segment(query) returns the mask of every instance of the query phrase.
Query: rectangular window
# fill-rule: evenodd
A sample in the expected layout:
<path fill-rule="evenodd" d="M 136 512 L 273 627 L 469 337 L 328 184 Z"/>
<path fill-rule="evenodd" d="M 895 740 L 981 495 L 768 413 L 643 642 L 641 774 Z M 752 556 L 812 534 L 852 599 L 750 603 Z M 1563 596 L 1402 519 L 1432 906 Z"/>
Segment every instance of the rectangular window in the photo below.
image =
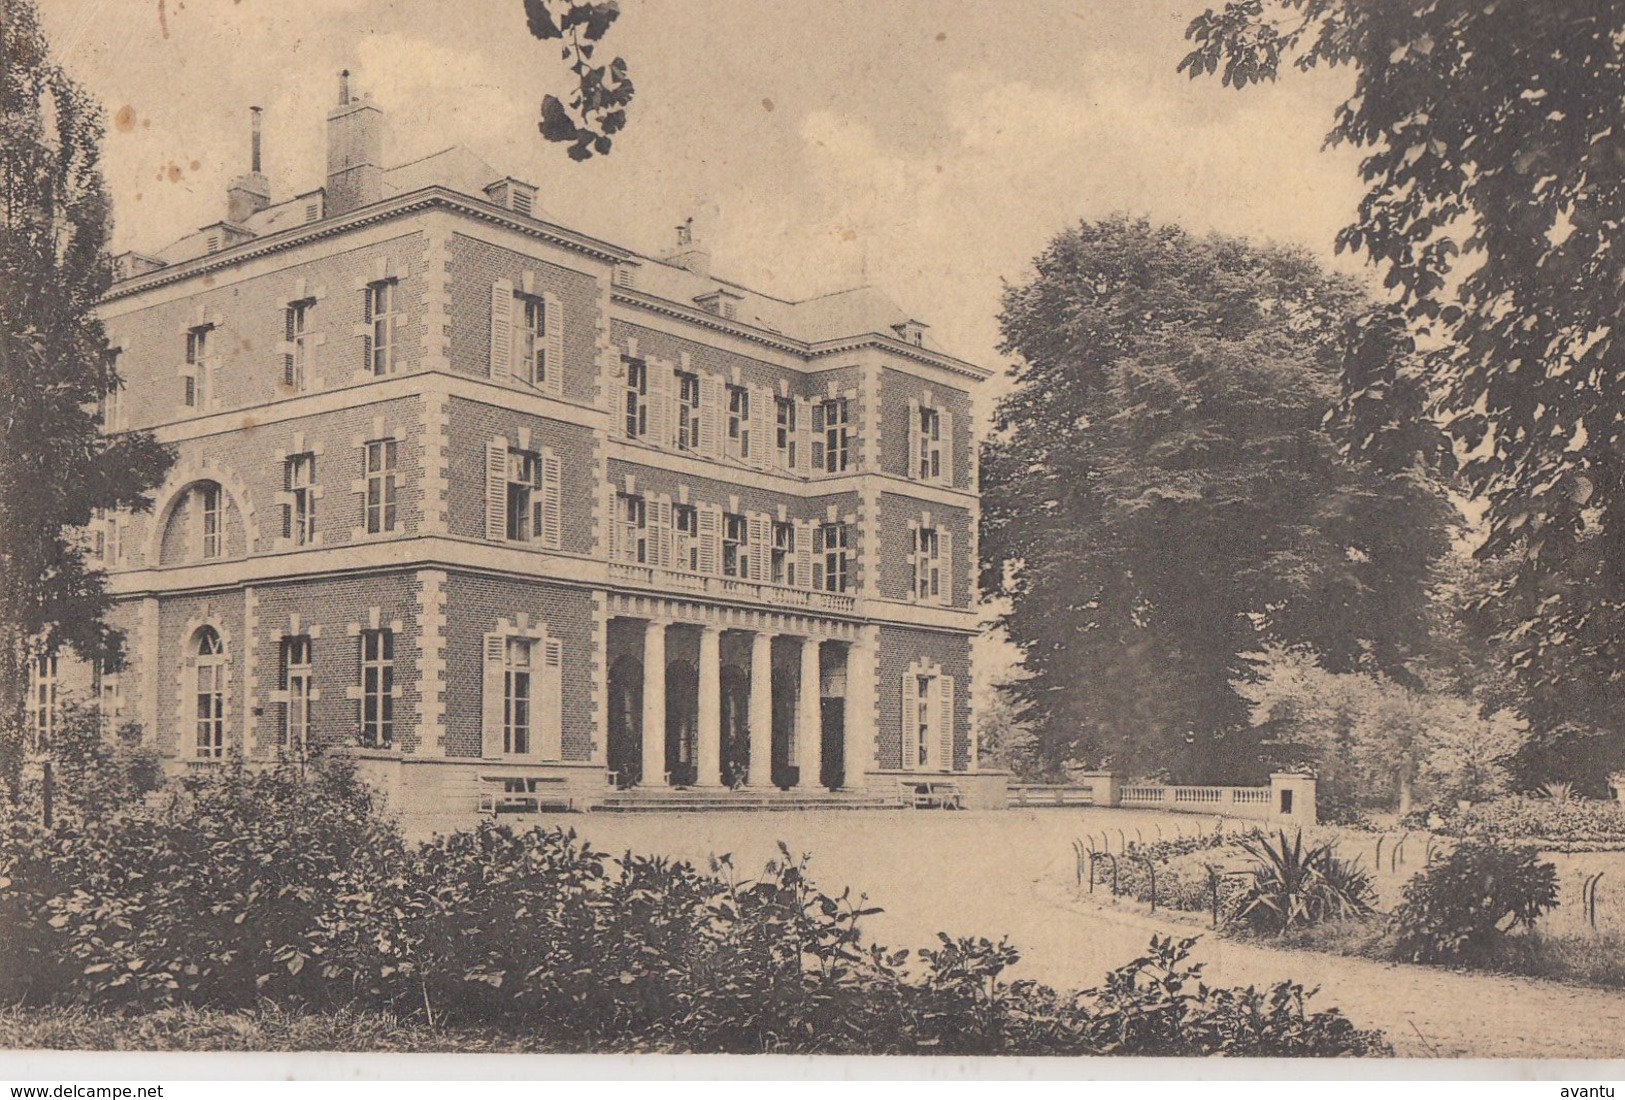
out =
<path fill-rule="evenodd" d="M 509 637 L 505 644 L 503 673 L 504 683 L 504 754 L 525 755 L 531 752 L 532 720 L 532 640 Z"/>
<path fill-rule="evenodd" d="M 115 730 L 122 715 L 123 705 L 120 672 L 108 670 L 103 662 L 97 660 L 93 667 L 93 691 L 97 706 L 100 723 L 104 732 Z"/>
<path fill-rule="evenodd" d="M 747 462 L 751 457 L 751 411 L 749 390 L 742 386 L 728 385 L 727 390 L 728 420 L 727 425 L 727 451 L 729 458 Z"/>
<path fill-rule="evenodd" d="M 223 535 L 221 487 L 214 483 L 204 483 L 198 490 L 198 502 L 201 518 L 201 555 L 205 560 L 221 557 L 223 550 Z"/>
<path fill-rule="evenodd" d="M 797 464 L 796 445 L 797 419 L 797 407 L 794 398 L 780 397 L 775 399 L 775 443 L 777 463 L 780 469 L 794 470 Z"/>
<path fill-rule="evenodd" d="M 186 362 L 188 369 L 185 380 L 184 393 L 185 406 L 204 409 L 210 396 L 209 359 L 211 325 L 200 325 L 188 330 L 186 338 Z"/>
<path fill-rule="evenodd" d="M 648 371 L 646 360 L 629 358 L 624 360 L 626 372 L 625 419 L 626 436 L 630 439 L 643 439 L 647 433 L 648 407 Z"/>
<path fill-rule="evenodd" d="M 621 547 L 625 560 L 638 563 L 648 563 L 648 548 L 646 518 L 646 503 L 643 497 L 622 493 L 617 496 L 617 520 L 621 525 Z"/>
<path fill-rule="evenodd" d="M 847 590 L 848 580 L 848 525 L 841 523 L 826 523 L 818 526 L 814 532 L 814 587 L 829 592 L 843 592 Z"/>
<path fill-rule="evenodd" d="M 677 421 L 677 445 L 681 450 L 699 451 L 701 439 L 701 387 L 698 375 L 679 371 L 676 375 L 678 386 Z"/>
<path fill-rule="evenodd" d="M 540 537 L 542 532 L 542 463 L 539 455 L 532 452 L 509 450 L 508 462 L 506 537 L 511 541 L 527 542 Z"/>
<path fill-rule="evenodd" d="M 361 741 L 364 746 L 380 748 L 390 747 L 393 741 L 394 661 L 392 630 L 386 629 L 366 629 L 361 634 Z"/>
<path fill-rule="evenodd" d="M 101 423 L 103 431 L 108 432 L 121 430 L 124 424 L 123 411 L 123 384 L 118 375 L 118 361 L 121 354 L 120 349 L 113 348 L 107 352 L 104 361 L 106 376 L 104 384 L 106 388 L 101 399 Z"/>
<path fill-rule="evenodd" d="M 289 498 L 284 507 L 283 534 L 297 546 L 312 544 L 315 534 L 315 454 L 308 452 L 290 457 L 285 461 L 284 476 L 284 489 Z"/>
<path fill-rule="evenodd" d="M 743 578 L 748 574 L 748 519 L 744 514 L 725 513 L 723 517 L 722 572 L 724 576 Z"/>
<path fill-rule="evenodd" d="M 673 506 L 674 536 L 674 558 L 677 568 L 695 572 L 699 571 L 698 509 L 692 505 L 677 504 Z"/>
<path fill-rule="evenodd" d="M 770 576 L 773 584 L 795 587 L 797 581 L 795 564 L 796 554 L 796 530 L 793 523 L 785 522 L 774 522 L 772 530 L 772 542 Z"/>
<path fill-rule="evenodd" d="M 29 747 L 35 751 L 42 751 L 49 748 L 57 726 L 59 715 L 58 682 L 58 658 L 54 655 L 37 657 L 29 666 L 29 691 L 26 716 Z"/>
<path fill-rule="evenodd" d="M 922 406 L 919 410 L 918 436 L 919 452 L 914 458 L 917 480 L 936 481 L 942 478 L 942 418 L 940 412 L 933 408 Z"/>
<path fill-rule="evenodd" d="M 295 753 L 304 754 L 310 746 L 312 711 L 313 664 L 311 640 L 308 635 L 284 636 L 281 648 L 281 678 L 286 697 L 280 745 Z"/>
<path fill-rule="evenodd" d="M 916 767 L 930 767 L 933 763 L 930 750 L 938 723 L 933 712 L 938 695 L 936 676 L 920 675 L 916 677 L 916 693 L 915 713 L 911 716 L 914 726 L 914 744 L 918 746 Z"/>
<path fill-rule="evenodd" d="M 911 586 L 915 599 L 921 602 L 934 602 L 940 597 L 940 543 L 938 531 L 930 527 L 917 527 L 911 533 L 912 548 L 911 559 Z"/>
<path fill-rule="evenodd" d="M 366 490 L 364 508 L 364 528 L 369 535 L 396 531 L 397 513 L 397 441 L 392 439 L 367 442 L 364 446 L 364 469 Z"/>
<path fill-rule="evenodd" d="M 813 409 L 813 431 L 818 440 L 815 444 L 814 467 L 829 473 L 839 473 L 848 468 L 849 446 L 848 401 L 844 398 L 832 398 L 817 403 Z"/>
<path fill-rule="evenodd" d="M 398 280 L 386 279 L 369 284 L 366 293 L 366 320 L 370 327 L 370 359 L 368 367 L 372 374 L 380 376 L 394 373 L 397 361 L 397 333 L 401 319 Z"/>
<path fill-rule="evenodd" d="M 543 298 L 515 293 L 521 306 L 518 349 L 522 357 L 522 369 L 515 372 L 535 386 L 544 386 L 547 380 L 546 352 L 547 348 L 546 307 Z"/>
<path fill-rule="evenodd" d="M 284 386 L 295 392 L 304 392 L 308 389 L 312 354 L 313 340 L 310 330 L 311 316 L 315 306 L 313 299 L 290 302 L 285 311 L 285 337 L 289 348 L 284 357 Z"/>

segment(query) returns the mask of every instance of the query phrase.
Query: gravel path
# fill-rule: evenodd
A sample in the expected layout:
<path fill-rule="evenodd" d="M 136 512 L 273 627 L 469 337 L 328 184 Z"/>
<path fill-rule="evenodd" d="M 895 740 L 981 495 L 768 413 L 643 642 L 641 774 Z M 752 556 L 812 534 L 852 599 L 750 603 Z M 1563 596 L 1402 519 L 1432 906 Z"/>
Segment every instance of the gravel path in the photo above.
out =
<path fill-rule="evenodd" d="M 865 924 L 872 939 L 898 948 L 931 945 L 938 931 L 964 935 L 1009 936 L 1024 956 L 1015 973 L 1066 988 L 1096 985 L 1107 971 L 1142 952 L 1153 932 L 1190 936 L 1201 928 L 1091 902 L 1074 894 L 1071 838 L 1107 827 L 1141 828 L 1191 826 L 1193 818 L 1088 808 L 951 813 L 893 812 L 745 813 L 575 816 L 562 819 L 602 850 L 659 852 L 703 862 L 709 855 L 730 852 L 743 875 L 755 874 L 783 840 L 794 853 L 811 852 L 813 878 L 827 890 L 849 884 L 886 910 Z M 1193 956 L 1207 964 L 1205 979 L 1220 984 L 1263 984 L 1290 978 L 1321 990 L 1312 1005 L 1341 1008 L 1358 1026 L 1383 1028 L 1401 1057 L 1625 1058 L 1625 991 L 1605 991 L 1536 980 L 1454 972 L 1239 944 L 1203 933 Z"/>

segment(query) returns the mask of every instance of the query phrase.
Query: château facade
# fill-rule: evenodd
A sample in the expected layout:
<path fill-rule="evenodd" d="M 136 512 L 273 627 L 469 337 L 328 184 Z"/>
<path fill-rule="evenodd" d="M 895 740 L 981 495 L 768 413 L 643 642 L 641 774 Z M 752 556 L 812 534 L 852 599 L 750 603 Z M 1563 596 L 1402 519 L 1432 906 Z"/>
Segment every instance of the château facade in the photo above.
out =
<path fill-rule="evenodd" d="M 922 326 L 870 288 L 789 303 L 711 276 L 708 255 L 682 230 L 674 253 L 652 259 L 547 220 L 534 185 L 501 175 L 461 148 L 385 168 L 383 110 L 345 89 L 329 116 L 326 185 L 275 204 L 259 165 L 257 114 L 253 170 L 231 184 L 226 217 L 154 255 L 126 254 L 100 312 L 126 386 L 105 407 L 106 430 L 152 429 L 179 457 L 150 514 L 106 516 L 94 531 L 130 656 L 124 670 L 95 678 L 103 710 L 140 723 L 149 742 L 177 766 L 341 746 L 411 809 L 467 808 L 491 779 L 563 785 L 588 804 L 624 789 L 897 791 L 898 776 L 974 777 L 979 768 L 970 701 L 978 510 L 971 392 L 988 371 L 934 349 Z M 32 703 L 35 724 L 49 724 L 57 668 L 41 666 Z"/>

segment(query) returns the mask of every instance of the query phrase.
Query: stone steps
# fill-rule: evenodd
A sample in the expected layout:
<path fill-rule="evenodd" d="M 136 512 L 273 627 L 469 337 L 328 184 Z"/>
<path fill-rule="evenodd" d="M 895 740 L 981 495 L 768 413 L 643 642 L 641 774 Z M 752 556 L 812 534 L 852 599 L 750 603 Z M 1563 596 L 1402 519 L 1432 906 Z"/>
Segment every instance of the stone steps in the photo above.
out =
<path fill-rule="evenodd" d="M 900 801 L 869 792 L 798 791 L 664 790 L 631 789 L 607 794 L 591 806 L 594 812 L 625 813 L 745 811 L 775 812 L 806 810 L 877 810 L 902 808 Z"/>

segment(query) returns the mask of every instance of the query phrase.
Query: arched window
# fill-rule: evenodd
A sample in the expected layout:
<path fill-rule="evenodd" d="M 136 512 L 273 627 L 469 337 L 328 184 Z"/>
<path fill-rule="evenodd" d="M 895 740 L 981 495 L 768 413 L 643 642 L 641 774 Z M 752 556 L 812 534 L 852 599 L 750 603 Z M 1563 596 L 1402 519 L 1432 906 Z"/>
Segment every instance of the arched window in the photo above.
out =
<path fill-rule="evenodd" d="M 218 632 L 210 627 L 204 627 L 197 632 L 195 654 L 196 754 L 201 759 L 218 759 L 224 756 L 224 706 L 225 654 L 223 642 Z"/>

